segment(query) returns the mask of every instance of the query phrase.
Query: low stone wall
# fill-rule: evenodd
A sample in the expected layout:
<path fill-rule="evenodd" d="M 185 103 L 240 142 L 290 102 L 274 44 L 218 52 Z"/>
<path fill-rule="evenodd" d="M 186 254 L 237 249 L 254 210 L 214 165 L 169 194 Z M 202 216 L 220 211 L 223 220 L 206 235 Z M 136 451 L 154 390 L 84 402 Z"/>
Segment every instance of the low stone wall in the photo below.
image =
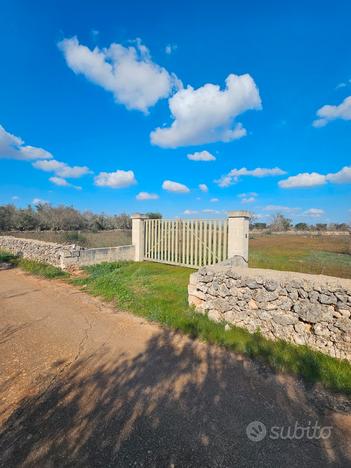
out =
<path fill-rule="evenodd" d="M 0 248 L 14 254 L 23 256 L 24 258 L 50 264 L 59 268 L 66 269 L 106 262 L 134 260 L 135 251 L 135 247 L 131 245 L 115 247 L 90 249 L 85 249 L 76 245 L 66 245 L 29 239 L 16 238 L 11 236 L 0 236 Z"/>
<path fill-rule="evenodd" d="M 29 239 L 16 238 L 11 236 L 0 236 L 0 248 L 14 254 L 23 256 L 24 258 L 50 264 L 57 267 L 64 268 L 72 264 L 76 263 L 81 247 L 74 245 L 65 245 Z"/>
<path fill-rule="evenodd" d="M 194 306 L 199 313 L 207 314 L 210 319 L 241 327 L 253 332 L 259 329 L 262 335 L 270 339 L 281 339 L 300 345 L 305 344 L 314 349 L 338 358 L 345 358 L 351 361 L 351 280 L 331 277 L 260 269 L 240 268 L 230 265 L 217 265 L 203 268 L 191 275 L 189 287 L 189 303 Z"/>

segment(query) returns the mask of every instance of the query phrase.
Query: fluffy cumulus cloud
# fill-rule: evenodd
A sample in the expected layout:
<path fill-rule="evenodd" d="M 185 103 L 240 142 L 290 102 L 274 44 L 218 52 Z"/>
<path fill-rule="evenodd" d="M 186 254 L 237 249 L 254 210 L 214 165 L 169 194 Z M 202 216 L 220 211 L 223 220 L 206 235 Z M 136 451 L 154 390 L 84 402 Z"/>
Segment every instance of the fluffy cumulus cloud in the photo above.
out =
<path fill-rule="evenodd" d="M 162 188 L 167 191 L 173 192 L 184 193 L 188 193 L 191 191 L 190 190 L 186 185 L 176 182 L 168 180 L 165 180 L 162 185 Z"/>
<path fill-rule="evenodd" d="M 165 69 L 152 61 L 148 48 L 143 45 L 140 40 L 135 41 L 134 46 L 125 47 L 120 44 L 113 43 L 107 48 L 100 49 L 96 47 L 92 50 L 78 42 L 77 36 L 69 39 L 65 39 L 59 43 L 59 47 L 62 51 L 68 66 L 77 74 L 82 74 L 89 80 L 113 94 L 116 102 L 123 104 L 129 109 L 136 109 L 146 113 L 150 107 L 156 104 L 158 100 L 169 96 L 173 88 L 181 86 L 180 81 Z"/>
<path fill-rule="evenodd" d="M 343 184 L 351 183 L 351 166 L 345 166 L 339 171 L 335 173 L 330 173 L 326 175 L 326 179 L 330 182 L 332 183 Z"/>
<path fill-rule="evenodd" d="M 247 193 L 242 193 L 238 195 L 238 196 L 243 204 L 247 204 L 252 203 L 256 201 L 257 193 L 255 192 L 251 192 Z"/>
<path fill-rule="evenodd" d="M 137 182 L 133 171 L 131 170 L 126 171 L 122 170 L 117 170 L 114 172 L 100 172 L 94 179 L 95 186 L 115 188 L 113 189 L 124 188 L 136 184 Z"/>
<path fill-rule="evenodd" d="M 73 188 L 77 190 L 81 190 L 81 187 L 79 186 L 74 185 L 70 183 L 65 179 L 61 177 L 52 176 L 54 177 L 50 177 L 49 180 L 51 182 L 55 185 L 62 187 L 69 187 Z"/>
<path fill-rule="evenodd" d="M 250 170 L 244 167 L 239 169 L 233 169 L 227 174 L 222 176 L 218 179 L 214 181 L 222 188 L 228 187 L 238 181 L 240 177 L 245 176 L 258 177 L 258 178 L 270 176 L 278 176 L 286 174 L 287 172 L 277 167 L 273 168 L 257 168 Z"/>
<path fill-rule="evenodd" d="M 231 74 L 227 77 L 225 89 L 221 91 L 220 86 L 208 83 L 197 89 L 190 86 L 180 90 L 169 99 L 169 106 L 173 122 L 169 128 L 157 128 L 150 135 L 152 144 L 162 147 L 173 148 L 184 146 L 209 143 L 219 141 L 226 142 L 243 137 L 247 133 L 241 124 L 233 122 L 237 116 L 250 109 L 261 109 L 261 101 L 258 89 L 250 74 L 240 75 Z"/>
<path fill-rule="evenodd" d="M 196 210 L 185 209 L 183 213 L 186 215 L 191 215 L 196 214 L 199 212 Z"/>
<path fill-rule="evenodd" d="M 52 159 L 50 160 L 40 160 L 33 163 L 33 167 L 41 170 L 47 172 L 53 172 L 57 176 L 63 178 L 78 178 L 91 172 L 88 167 L 84 166 L 70 166 L 65 163 Z"/>
<path fill-rule="evenodd" d="M 6 131 L 3 126 L 0 125 L 0 158 L 8 159 L 25 160 L 49 159 L 53 157 L 49 152 L 41 148 L 28 145 L 25 145 L 22 139 Z"/>
<path fill-rule="evenodd" d="M 278 183 L 281 188 L 285 188 L 312 187 L 320 185 L 325 185 L 326 181 L 325 175 L 320 174 L 316 172 L 310 173 L 301 173 L 294 176 L 291 176 L 286 179 L 282 180 Z"/>
<path fill-rule="evenodd" d="M 208 192 L 208 186 L 206 184 L 202 183 L 203 184 L 199 184 L 199 186 L 198 186 L 201 191 L 204 192 Z"/>
<path fill-rule="evenodd" d="M 322 209 L 315 208 L 311 208 L 307 210 L 303 213 L 306 216 L 316 218 L 323 216 L 325 213 L 326 212 Z"/>
<path fill-rule="evenodd" d="M 144 200 L 155 200 L 159 198 L 159 197 L 157 194 L 145 192 L 140 192 L 136 195 L 136 199 L 139 200 L 143 201 Z"/>
<path fill-rule="evenodd" d="M 339 171 L 334 173 L 322 174 L 316 172 L 308 173 L 301 173 L 294 176 L 291 176 L 286 179 L 279 181 L 279 186 L 286 189 L 293 188 L 306 188 L 324 185 L 328 182 L 332 183 L 341 184 L 346 184 L 351 183 L 351 166 L 345 166 Z"/>
<path fill-rule="evenodd" d="M 205 150 L 206 151 L 197 152 L 191 153 L 193 154 L 188 154 L 187 157 L 189 160 L 196 161 L 212 161 L 216 160 L 216 157 L 207 151 Z"/>
<path fill-rule="evenodd" d="M 325 105 L 318 110 L 316 114 L 317 114 L 318 118 L 312 122 L 313 127 L 322 127 L 328 124 L 330 121 L 338 119 L 345 120 L 351 120 L 351 96 L 349 96 L 344 99 L 342 103 L 338 105 Z"/>

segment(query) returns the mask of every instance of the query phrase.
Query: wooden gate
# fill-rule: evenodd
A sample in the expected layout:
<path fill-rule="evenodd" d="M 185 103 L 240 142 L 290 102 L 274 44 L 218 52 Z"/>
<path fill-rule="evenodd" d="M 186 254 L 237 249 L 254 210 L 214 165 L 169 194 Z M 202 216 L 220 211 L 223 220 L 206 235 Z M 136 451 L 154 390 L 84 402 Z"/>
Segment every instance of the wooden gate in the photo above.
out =
<path fill-rule="evenodd" d="M 228 258 L 228 220 L 204 220 L 200 219 L 192 220 L 185 220 L 149 219 L 144 221 L 144 259 L 151 261 L 197 268 L 206 265 L 217 263 Z"/>

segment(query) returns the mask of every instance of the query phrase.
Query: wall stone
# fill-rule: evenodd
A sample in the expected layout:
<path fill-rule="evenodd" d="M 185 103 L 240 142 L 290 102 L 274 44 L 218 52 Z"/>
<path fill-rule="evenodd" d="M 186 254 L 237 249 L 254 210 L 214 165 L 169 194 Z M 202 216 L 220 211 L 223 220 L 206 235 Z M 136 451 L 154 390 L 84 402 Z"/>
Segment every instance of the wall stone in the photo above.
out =
<path fill-rule="evenodd" d="M 85 249 L 76 245 L 66 245 L 29 239 L 16 238 L 11 236 L 0 236 L 0 249 L 22 256 L 25 258 L 49 264 L 63 269 L 78 268 L 81 266 L 91 265 L 104 262 L 134 260 L 135 247 L 131 245 L 105 248 Z"/>
<path fill-rule="evenodd" d="M 305 344 L 314 349 L 334 357 L 351 360 L 351 280 L 332 277 L 271 270 L 243 268 L 230 265 L 220 264 L 202 268 L 191 275 L 188 289 L 189 304 L 194 305 L 197 312 L 207 314 L 210 319 L 223 322 L 229 325 L 242 327 L 254 333 L 258 328 L 262 335 L 272 340 L 281 339 L 300 345 Z"/>

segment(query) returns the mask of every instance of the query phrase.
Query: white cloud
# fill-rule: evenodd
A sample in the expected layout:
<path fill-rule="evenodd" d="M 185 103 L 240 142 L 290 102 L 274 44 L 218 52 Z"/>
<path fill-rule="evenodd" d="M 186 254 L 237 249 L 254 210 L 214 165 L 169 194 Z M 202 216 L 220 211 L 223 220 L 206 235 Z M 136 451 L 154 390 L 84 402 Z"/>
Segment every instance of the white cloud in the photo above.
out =
<path fill-rule="evenodd" d="M 38 198 L 34 198 L 32 201 L 32 205 L 34 205 L 34 206 L 47 204 L 50 203 L 46 200 L 45 200 Z"/>
<path fill-rule="evenodd" d="M 328 124 L 330 121 L 338 119 L 345 120 L 351 120 L 351 96 L 349 96 L 344 99 L 342 103 L 338 105 L 325 105 L 318 110 L 317 113 L 318 119 L 314 120 L 312 124 L 315 127 L 322 127 Z"/>
<path fill-rule="evenodd" d="M 315 208 L 311 208 L 307 210 L 303 213 L 306 216 L 317 218 L 323 216 L 325 213 L 326 212 L 322 209 Z"/>
<path fill-rule="evenodd" d="M 277 176 L 286 174 L 286 171 L 283 170 L 277 167 L 273 168 L 257 168 L 250 170 L 244 167 L 245 168 L 237 169 L 232 169 L 229 174 L 232 177 L 245 176 L 260 177 L 273 176 Z"/>
<path fill-rule="evenodd" d="M 168 55 L 172 54 L 178 47 L 176 44 L 167 44 L 165 48 L 165 53 Z"/>
<path fill-rule="evenodd" d="M 162 188 L 165 190 L 173 192 L 186 193 L 190 192 L 190 190 L 186 185 L 176 182 L 168 180 L 165 180 L 162 185 Z"/>
<path fill-rule="evenodd" d="M 14 195 L 16 196 L 13 196 L 10 198 L 14 201 L 18 201 L 20 198 L 21 197 Z"/>
<path fill-rule="evenodd" d="M 219 202 L 219 199 L 217 198 L 212 198 L 211 197 L 210 202 Z"/>
<path fill-rule="evenodd" d="M 51 153 L 41 148 L 28 145 L 24 145 L 24 142 L 21 138 L 9 133 L 0 124 L 0 158 L 8 159 L 25 160 L 48 159 L 52 158 Z"/>
<path fill-rule="evenodd" d="M 199 184 L 199 186 L 198 186 L 201 191 L 204 192 L 208 192 L 208 188 L 206 184 Z"/>
<path fill-rule="evenodd" d="M 200 152 L 195 152 L 191 154 L 188 154 L 187 157 L 189 160 L 196 161 L 212 161 L 216 160 L 216 157 L 207 151 L 202 151 Z"/>
<path fill-rule="evenodd" d="M 277 167 L 273 168 L 257 168 L 250 170 L 244 167 L 239 169 L 233 169 L 227 174 L 222 176 L 218 179 L 213 182 L 217 183 L 221 188 L 227 187 L 239 181 L 239 177 L 245 176 L 258 177 L 258 178 L 270 176 L 277 176 L 286 174 L 287 172 Z"/>
<path fill-rule="evenodd" d="M 237 196 L 240 198 L 241 198 L 241 202 L 244 204 L 252 203 L 256 201 L 256 198 L 258 194 L 255 192 L 250 192 L 246 193 L 242 193 Z"/>
<path fill-rule="evenodd" d="M 311 173 L 301 173 L 294 176 L 291 176 L 286 179 L 279 181 L 278 185 L 282 188 L 296 188 L 311 187 L 323 185 L 326 183 L 326 176 L 315 172 Z"/>
<path fill-rule="evenodd" d="M 187 215 L 191 215 L 199 213 L 197 212 L 199 211 L 195 210 L 186 209 L 185 211 L 184 209 L 184 214 Z"/>
<path fill-rule="evenodd" d="M 173 121 L 172 125 L 167 128 L 156 128 L 150 135 L 152 144 L 162 147 L 173 148 L 184 146 L 209 143 L 219 141 L 226 142 L 243 137 L 247 133 L 241 124 L 233 122 L 237 116 L 250 109 L 261 110 L 261 101 L 259 92 L 254 81 L 249 74 L 239 76 L 231 74 L 227 77 L 225 90 L 221 90 L 219 86 L 209 83 L 195 90 L 190 86 L 180 90 L 169 99 L 169 106 Z"/>
<path fill-rule="evenodd" d="M 152 61 L 148 48 L 143 45 L 140 40 L 135 41 L 135 46 L 124 47 L 120 44 L 113 43 L 107 48 L 101 49 L 96 47 L 92 50 L 86 46 L 79 44 L 78 37 L 68 38 L 59 43 L 59 47 L 62 51 L 69 67 L 77 74 L 81 74 L 94 83 L 113 93 L 116 102 L 122 103 L 129 109 L 136 109 L 146 113 L 150 107 L 156 104 L 158 100 L 169 96 L 173 88 L 181 86 L 179 80 L 165 69 Z"/>
<path fill-rule="evenodd" d="M 156 194 L 145 192 L 141 192 L 137 194 L 136 199 L 139 200 L 155 200 L 159 198 L 160 197 Z"/>
<path fill-rule="evenodd" d="M 66 179 L 59 177 L 54 176 L 49 178 L 49 181 L 58 186 L 66 187 L 70 187 L 75 189 L 77 190 L 81 190 L 82 188 L 82 187 L 74 185 L 68 182 Z"/>
<path fill-rule="evenodd" d="M 220 179 L 215 180 L 214 182 L 218 184 L 219 187 L 224 188 L 228 187 L 234 183 L 237 182 L 237 178 L 230 177 L 229 175 L 223 175 L 225 176 L 221 176 Z"/>
<path fill-rule="evenodd" d="M 252 203 L 256 201 L 256 198 L 252 196 L 253 197 L 245 197 L 241 198 L 241 202 L 244 204 Z"/>
<path fill-rule="evenodd" d="M 272 205 L 268 205 L 263 208 L 264 211 L 273 212 L 280 211 L 278 212 L 283 212 L 292 213 L 296 212 L 300 210 L 300 208 L 292 207 L 282 205 L 278 205 L 270 204 Z"/>
<path fill-rule="evenodd" d="M 250 192 L 246 193 L 242 193 L 237 196 L 240 198 L 255 197 L 257 197 L 258 194 L 255 192 Z"/>
<path fill-rule="evenodd" d="M 34 168 L 47 172 L 54 172 L 58 176 L 64 178 L 78 178 L 82 176 L 91 172 L 88 167 L 84 166 L 70 166 L 65 163 L 53 159 L 49 160 L 43 160 L 37 161 L 32 164 Z"/>
<path fill-rule="evenodd" d="M 96 186 L 104 187 L 117 188 L 122 188 L 137 184 L 133 170 L 123 171 L 125 170 L 117 170 L 114 172 L 109 173 L 107 172 L 101 172 L 94 178 L 94 182 Z"/>
<path fill-rule="evenodd" d="M 335 173 L 330 173 L 326 175 L 326 179 L 330 182 L 340 184 L 347 183 L 351 183 L 351 166 L 345 166 L 339 171 Z"/>
<path fill-rule="evenodd" d="M 323 185 L 328 182 L 332 183 L 341 184 L 346 184 L 351 183 L 351 166 L 346 166 L 342 168 L 342 169 L 335 173 L 329 173 L 325 175 L 316 172 L 308 173 L 300 173 L 295 176 L 291 176 L 286 179 L 282 180 L 278 183 L 281 188 L 299 188 L 319 186 Z"/>

